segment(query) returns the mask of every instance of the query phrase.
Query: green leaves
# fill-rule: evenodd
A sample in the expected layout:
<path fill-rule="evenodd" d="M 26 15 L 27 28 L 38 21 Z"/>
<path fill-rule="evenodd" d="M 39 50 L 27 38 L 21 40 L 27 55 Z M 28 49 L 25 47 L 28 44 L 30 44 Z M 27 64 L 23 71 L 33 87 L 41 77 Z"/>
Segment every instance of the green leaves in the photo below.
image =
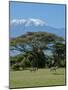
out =
<path fill-rule="evenodd" d="M 17 57 L 17 61 L 15 62 L 19 62 L 16 64 L 18 65 L 14 64 L 15 66 L 13 67 L 19 67 L 18 63 L 20 63 L 20 66 L 21 64 L 24 70 L 24 67 L 29 66 L 33 65 L 31 66 L 42 68 L 46 66 L 45 64 L 47 63 L 46 58 L 46 56 L 43 51 L 50 50 L 52 54 L 52 56 L 55 61 L 55 62 L 59 63 L 60 58 L 65 59 L 65 48 L 64 39 L 61 37 L 55 35 L 51 33 L 43 32 L 28 32 L 28 33 L 15 38 L 12 38 L 10 41 L 10 50 L 16 50 L 21 52 L 22 53 L 22 57 L 25 57 L 23 59 L 21 58 L 21 62 L 19 58 L 21 57 L 18 58 Z M 11 63 L 15 63 L 13 60 Z M 51 62 L 51 59 L 50 60 Z"/>
<path fill-rule="evenodd" d="M 45 32 L 28 32 L 27 34 L 20 36 L 16 38 L 11 39 L 10 42 L 10 48 L 11 46 L 16 48 L 15 49 L 19 48 L 17 49 L 19 50 L 20 48 L 20 52 L 21 50 L 25 51 L 23 50 L 26 49 L 26 45 L 30 46 L 28 47 L 33 47 L 46 48 L 47 44 L 52 43 L 56 41 L 63 41 L 65 40 L 61 37 L 59 37 L 53 34 Z M 22 49 L 23 48 L 25 49 Z"/>

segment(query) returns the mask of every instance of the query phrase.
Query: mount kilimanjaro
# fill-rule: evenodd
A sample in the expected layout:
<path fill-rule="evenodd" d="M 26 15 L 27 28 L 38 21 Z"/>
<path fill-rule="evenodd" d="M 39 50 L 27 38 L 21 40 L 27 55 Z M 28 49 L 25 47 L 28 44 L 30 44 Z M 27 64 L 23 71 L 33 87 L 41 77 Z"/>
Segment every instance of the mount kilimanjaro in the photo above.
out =
<path fill-rule="evenodd" d="M 64 38 L 65 38 L 65 28 L 58 28 L 52 27 L 46 24 L 45 20 L 44 22 L 43 20 L 30 18 L 31 19 L 16 19 L 11 21 L 10 24 L 10 37 L 13 38 L 17 37 L 24 34 L 28 32 L 47 32 L 55 34 Z"/>

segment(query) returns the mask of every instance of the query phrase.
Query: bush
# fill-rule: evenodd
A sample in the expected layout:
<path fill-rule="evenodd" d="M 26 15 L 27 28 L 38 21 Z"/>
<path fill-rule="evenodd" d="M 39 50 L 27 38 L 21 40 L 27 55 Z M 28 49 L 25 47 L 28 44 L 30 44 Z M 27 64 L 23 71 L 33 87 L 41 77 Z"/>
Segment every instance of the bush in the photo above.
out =
<path fill-rule="evenodd" d="M 60 67 L 65 67 L 65 60 L 61 60 L 59 66 Z"/>
<path fill-rule="evenodd" d="M 15 70 L 19 70 L 20 69 L 20 65 L 17 63 L 13 65 L 12 64 L 12 69 Z"/>

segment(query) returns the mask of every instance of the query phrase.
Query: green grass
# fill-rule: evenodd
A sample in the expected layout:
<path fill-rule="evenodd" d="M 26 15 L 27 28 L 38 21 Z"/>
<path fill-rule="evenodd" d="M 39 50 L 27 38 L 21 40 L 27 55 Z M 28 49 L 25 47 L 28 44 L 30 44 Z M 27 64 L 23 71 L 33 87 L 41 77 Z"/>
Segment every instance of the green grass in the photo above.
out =
<path fill-rule="evenodd" d="M 33 72 L 28 71 L 30 70 L 18 71 L 10 71 L 10 88 L 14 88 L 25 87 L 30 87 L 43 86 L 47 86 L 60 85 L 65 85 L 65 69 L 63 68 L 59 68 L 61 69 L 57 69 L 57 72 L 53 72 L 53 70 L 51 73 L 49 69 L 38 69 L 40 70 Z"/>

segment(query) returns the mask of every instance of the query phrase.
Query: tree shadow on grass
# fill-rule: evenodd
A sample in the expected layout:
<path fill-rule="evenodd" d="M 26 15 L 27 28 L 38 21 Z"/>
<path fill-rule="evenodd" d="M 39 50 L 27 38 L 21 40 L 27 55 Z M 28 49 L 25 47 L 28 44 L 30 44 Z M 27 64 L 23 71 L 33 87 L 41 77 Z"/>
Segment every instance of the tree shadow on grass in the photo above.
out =
<path fill-rule="evenodd" d="M 64 75 L 64 73 L 53 72 L 52 74 L 55 75 Z"/>

